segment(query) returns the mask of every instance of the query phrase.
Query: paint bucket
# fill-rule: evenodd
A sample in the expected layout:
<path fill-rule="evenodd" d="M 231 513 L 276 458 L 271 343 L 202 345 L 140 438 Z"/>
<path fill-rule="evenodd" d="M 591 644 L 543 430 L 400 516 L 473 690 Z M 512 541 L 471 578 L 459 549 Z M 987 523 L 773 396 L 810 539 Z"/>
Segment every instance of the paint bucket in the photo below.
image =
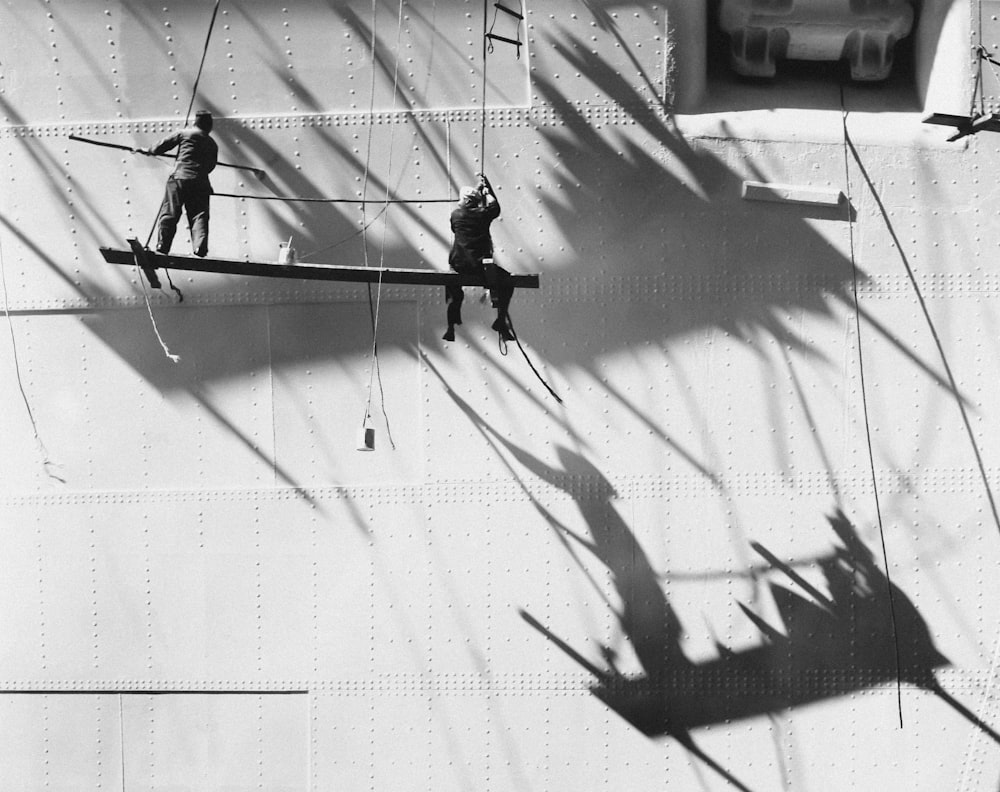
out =
<path fill-rule="evenodd" d="M 357 450 L 362 451 L 373 451 L 375 448 L 375 429 L 367 419 L 364 424 L 360 429 L 358 435 L 358 439 Z"/>
<path fill-rule="evenodd" d="M 294 265 L 297 261 L 297 256 L 296 251 L 292 246 L 292 239 L 289 238 L 288 242 L 279 243 L 278 262 L 276 263 L 283 265 Z"/>

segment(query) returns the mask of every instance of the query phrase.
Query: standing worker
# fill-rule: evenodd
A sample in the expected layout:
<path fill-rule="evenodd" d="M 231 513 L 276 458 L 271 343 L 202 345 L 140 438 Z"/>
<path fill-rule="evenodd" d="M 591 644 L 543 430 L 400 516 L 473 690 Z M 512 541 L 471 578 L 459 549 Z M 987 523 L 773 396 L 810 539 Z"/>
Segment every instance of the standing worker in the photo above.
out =
<path fill-rule="evenodd" d="M 195 256 L 204 257 L 208 251 L 209 204 L 212 190 L 208 174 L 217 166 L 218 146 L 211 136 L 213 117 L 209 111 L 201 110 L 196 113 L 193 127 L 186 128 L 164 139 L 151 149 L 138 149 L 140 153 L 152 156 L 160 155 L 177 148 L 176 166 L 167 181 L 165 194 L 157 218 L 157 252 L 163 254 L 169 253 L 182 211 L 186 212 Z"/>
<path fill-rule="evenodd" d="M 514 289 L 509 283 L 509 273 L 493 264 L 493 245 L 489 226 L 500 214 L 500 205 L 492 186 L 484 174 L 480 174 L 477 187 L 463 187 L 460 192 L 459 205 L 450 215 L 450 225 L 455 237 L 449 255 L 449 264 L 452 270 L 461 274 L 482 274 L 490 291 L 493 305 L 497 311 L 497 318 L 492 326 L 504 341 L 515 340 L 510 328 L 507 311 Z M 461 310 L 464 294 L 461 285 L 447 285 L 446 292 L 448 329 L 442 338 L 447 341 L 454 341 L 454 326 L 462 323 Z"/>

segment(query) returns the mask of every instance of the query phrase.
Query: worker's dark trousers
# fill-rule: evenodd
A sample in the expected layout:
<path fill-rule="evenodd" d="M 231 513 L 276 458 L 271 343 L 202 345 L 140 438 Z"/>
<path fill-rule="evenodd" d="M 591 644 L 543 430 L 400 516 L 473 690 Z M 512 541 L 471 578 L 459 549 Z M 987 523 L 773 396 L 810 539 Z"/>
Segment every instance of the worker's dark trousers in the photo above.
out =
<path fill-rule="evenodd" d="M 169 253 L 179 220 L 183 211 L 187 216 L 195 255 L 203 257 L 207 254 L 208 248 L 209 205 L 212 189 L 207 180 L 191 179 L 177 179 L 170 177 L 167 181 L 165 193 L 157 220 L 158 239 L 157 244 L 157 251 L 161 253 Z"/>
<path fill-rule="evenodd" d="M 493 306 L 497 311 L 498 322 L 502 327 L 506 328 L 508 324 L 508 309 L 515 290 L 510 281 L 510 273 L 501 267 L 494 264 L 485 266 L 485 277 Z"/>
<path fill-rule="evenodd" d="M 510 273 L 495 264 L 485 268 L 481 264 L 479 268 L 483 273 L 485 281 L 490 293 L 492 304 L 497 310 L 497 318 L 502 326 L 507 327 L 508 308 L 514 292 L 514 288 L 510 283 Z M 447 320 L 449 325 L 462 325 L 461 309 L 464 298 L 464 292 L 462 287 L 457 285 L 447 285 L 445 289 L 447 308 Z M 466 270 L 455 270 L 461 272 Z"/>
<path fill-rule="evenodd" d="M 464 291 L 462 287 L 457 285 L 446 285 L 445 288 L 447 307 L 447 321 L 449 325 L 462 325 L 461 309 L 464 298 Z"/>

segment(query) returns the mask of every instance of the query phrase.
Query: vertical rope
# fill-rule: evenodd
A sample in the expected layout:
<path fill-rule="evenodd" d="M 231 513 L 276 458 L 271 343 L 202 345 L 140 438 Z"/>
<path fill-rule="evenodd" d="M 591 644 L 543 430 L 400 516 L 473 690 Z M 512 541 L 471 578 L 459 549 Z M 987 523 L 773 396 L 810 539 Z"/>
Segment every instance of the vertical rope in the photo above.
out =
<path fill-rule="evenodd" d="M 370 415 L 372 396 L 373 375 L 377 375 L 379 385 L 381 408 L 391 446 L 395 449 L 388 417 L 385 407 L 385 397 L 377 351 L 377 335 L 380 312 L 382 277 L 389 214 L 390 198 L 390 178 L 392 170 L 396 121 L 393 119 L 390 130 L 389 150 L 385 183 L 384 215 L 380 249 L 380 270 L 373 330 L 373 339 L 366 416 Z M 398 8 L 392 91 L 392 110 L 393 116 L 397 108 L 398 90 L 399 57 L 403 16 L 403 0 L 400 0 Z"/>
<path fill-rule="evenodd" d="M 141 286 L 146 308 L 156 337 L 166 357 L 175 363 L 179 363 L 181 359 L 179 355 L 171 353 L 158 328 L 143 278 L 143 275 L 137 263 L 135 268 L 139 282 Z"/>
<path fill-rule="evenodd" d="M 983 17 L 982 2 L 978 2 L 978 25 L 977 36 L 978 40 L 977 57 L 977 67 L 976 82 L 973 93 L 972 104 L 974 109 L 976 94 L 978 90 L 980 95 L 980 101 L 981 113 L 985 115 L 985 91 L 982 80 L 982 69 L 984 49 L 983 44 Z M 970 118 L 974 113 L 970 112 Z"/>
<path fill-rule="evenodd" d="M 371 35 L 370 48 L 371 52 L 367 143 L 363 177 L 362 198 L 362 239 L 364 267 L 369 267 L 367 230 L 369 225 L 367 219 L 367 188 L 369 179 L 373 136 L 376 80 L 377 8 L 377 0 L 371 0 Z M 373 303 L 371 282 L 366 283 L 372 338 L 371 366 L 374 368 L 377 352 L 377 329 L 381 289 L 381 271 L 379 277 L 377 302 Z M 362 426 L 366 424 L 370 417 L 371 393 L 371 376 L 370 376 L 366 403 Z"/>
<path fill-rule="evenodd" d="M 196 96 L 209 45 L 221 0 L 216 0 L 203 49 L 199 66 L 190 101 L 185 118 L 185 126 L 189 124 L 190 115 Z"/>
<path fill-rule="evenodd" d="M 371 283 L 367 284 L 368 297 L 372 331 L 372 341 L 368 390 L 363 421 L 363 425 L 370 419 L 374 380 L 377 376 L 381 398 L 381 408 L 391 446 L 396 449 L 385 405 L 385 398 L 378 356 L 378 330 L 380 315 L 385 248 L 390 200 L 390 183 L 395 133 L 395 121 L 391 121 L 384 204 L 382 211 L 385 215 L 380 242 L 379 273 L 375 298 L 373 306 Z M 363 198 L 367 200 L 367 187 L 370 171 L 374 121 L 374 112 L 377 30 L 377 1 L 373 0 L 372 5 L 371 72 L 369 114 L 369 125 L 363 186 Z M 393 114 L 397 108 L 399 56 L 403 16 L 403 0 L 399 0 L 395 49 L 392 92 L 392 108 Z M 367 234 L 366 209 L 367 203 L 362 203 L 362 214 L 364 226 L 363 241 L 365 266 L 369 267 Z"/>
<path fill-rule="evenodd" d="M 17 345 L 9 303 L 8 288 L 6 278 L 2 241 L 0 239 L 0 283 L 3 289 L 3 307 L 10 338 L 15 375 L 20 394 L 30 422 L 36 447 L 42 459 L 43 469 L 47 475 L 61 483 L 66 483 L 63 479 L 52 471 L 53 464 L 50 459 L 44 443 L 41 438 L 35 417 L 25 390 L 21 373 Z"/>
<path fill-rule="evenodd" d="M 845 141 L 879 209 L 888 232 L 898 253 L 935 345 L 951 391 L 959 411 L 975 458 L 994 523 L 1000 532 L 1000 513 L 989 480 L 985 464 L 962 397 L 939 335 L 912 268 L 907 258 L 901 242 L 890 221 L 888 213 L 852 141 L 846 132 L 845 122 Z"/>
<path fill-rule="evenodd" d="M 873 493 L 887 583 L 888 599 L 892 626 L 896 673 L 897 701 L 900 728 L 903 728 L 903 719 L 901 685 L 901 666 L 894 598 L 892 588 L 883 521 L 880 505 L 867 399 L 858 286 L 858 270 L 856 260 L 854 232 L 854 221 L 851 214 L 853 206 L 851 190 L 848 150 L 849 137 L 847 127 L 847 113 L 844 98 L 844 91 L 841 85 L 840 93 L 842 116 L 843 142 L 845 175 L 845 187 L 847 194 L 847 210 L 852 270 L 852 284 L 854 304 L 855 328 L 858 340 L 858 359 L 861 394 Z"/>
<path fill-rule="evenodd" d="M 371 40 L 370 44 L 371 56 L 371 67 L 369 107 L 368 114 L 368 131 L 365 162 L 363 174 L 362 201 L 362 233 L 364 266 L 369 267 L 368 255 L 367 234 L 367 187 L 369 179 L 373 132 L 374 102 L 376 81 L 375 77 L 376 57 L 377 11 L 377 0 L 372 0 L 371 7 Z M 369 301 L 371 301 L 370 284 L 369 286 Z"/>
<path fill-rule="evenodd" d="M 188 107 L 185 116 L 184 127 L 188 126 L 190 119 L 190 114 L 197 96 L 197 92 L 214 26 L 221 1 L 222 0 L 216 0 L 202 52 L 200 62 Z M 148 248 L 150 242 L 158 224 L 159 216 L 159 212 L 151 228 L 144 246 Z"/>
<path fill-rule="evenodd" d="M 200 61 L 185 118 L 184 127 L 188 126 L 191 112 L 196 98 L 199 84 L 221 0 L 216 0 L 203 48 Z M 145 304 L 157 338 L 166 356 L 176 363 L 180 361 L 180 357 L 171 353 L 158 330 L 141 272 L 139 272 L 138 277 L 142 285 Z M 159 209 L 143 246 L 148 249 L 153 236 L 159 224 Z M 169 283 L 183 302 L 183 296 L 173 284 L 168 271 L 164 270 Z M 137 263 L 136 267 L 137 273 L 139 268 Z"/>
<path fill-rule="evenodd" d="M 487 31 L 489 0 L 484 0 L 483 23 L 482 68 L 481 125 L 479 163 L 479 173 L 485 173 L 485 138 L 486 116 L 487 74 L 487 66 L 488 44 Z"/>

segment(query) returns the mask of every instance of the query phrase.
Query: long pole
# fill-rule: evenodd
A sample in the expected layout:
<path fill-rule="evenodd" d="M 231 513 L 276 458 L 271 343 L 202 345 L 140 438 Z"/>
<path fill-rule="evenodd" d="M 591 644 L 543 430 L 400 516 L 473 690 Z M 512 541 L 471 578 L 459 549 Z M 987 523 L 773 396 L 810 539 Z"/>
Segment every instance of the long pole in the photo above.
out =
<path fill-rule="evenodd" d="M 71 134 L 68 139 L 97 146 L 126 151 L 133 153 L 142 153 L 137 149 L 129 146 L 86 138 Z M 266 178 L 266 173 L 264 170 L 250 166 L 245 166 L 220 162 L 216 166 L 250 171 L 262 179 Z M 165 154 L 163 155 L 156 155 L 175 159 L 176 155 Z"/>

